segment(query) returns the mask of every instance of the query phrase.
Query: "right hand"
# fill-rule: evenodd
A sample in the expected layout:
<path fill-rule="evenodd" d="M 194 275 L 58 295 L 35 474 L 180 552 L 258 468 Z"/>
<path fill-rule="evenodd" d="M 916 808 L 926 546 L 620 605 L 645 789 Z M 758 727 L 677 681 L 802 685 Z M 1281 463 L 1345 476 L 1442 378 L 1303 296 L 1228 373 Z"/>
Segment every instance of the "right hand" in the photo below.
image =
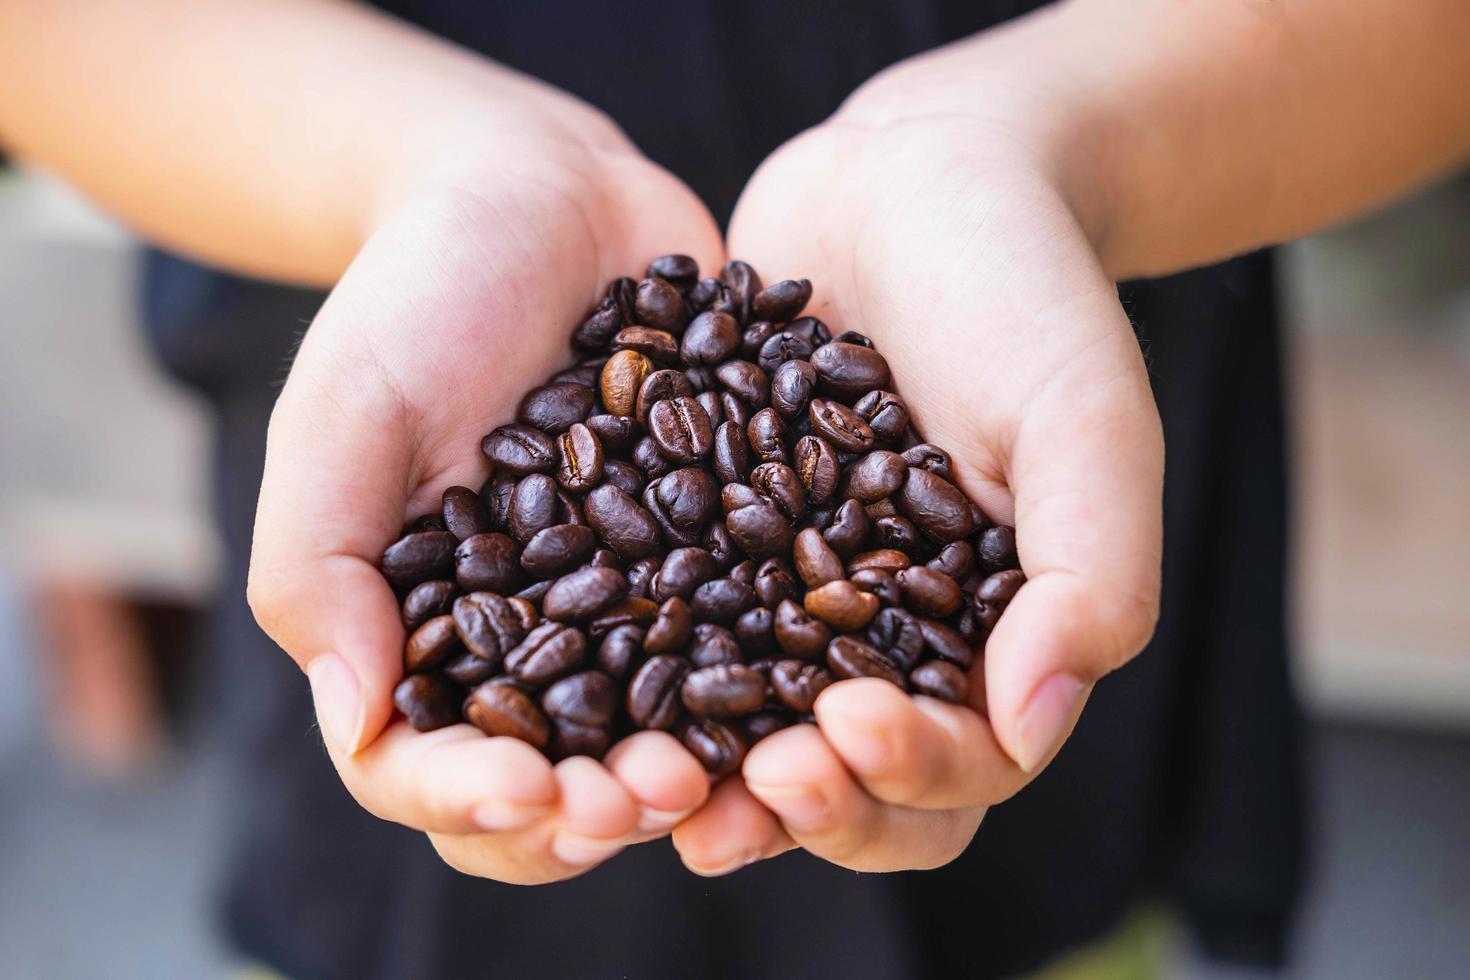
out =
<path fill-rule="evenodd" d="M 509 738 L 489 738 L 466 723 L 422 734 L 394 715 L 390 696 L 402 673 L 403 630 L 395 597 L 375 565 L 408 519 L 436 509 L 448 485 L 479 486 L 488 469 L 477 448 L 482 434 L 512 418 L 523 390 L 571 362 L 566 339 L 611 278 L 639 269 L 653 256 L 680 249 L 714 270 L 722 260 L 721 236 L 690 190 L 642 157 L 610 128 L 597 139 L 510 136 L 404 202 L 368 240 L 309 329 L 272 416 L 250 568 L 249 601 L 261 625 L 308 673 L 325 746 L 348 790 L 372 814 L 427 832 L 441 857 L 460 871 L 509 882 L 538 883 L 578 875 L 631 843 L 666 833 L 707 799 L 709 782 L 696 760 L 666 732 L 643 732 L 618 744 L 603 763 L 577 757 L 553 765 L 531 746 Z"/>

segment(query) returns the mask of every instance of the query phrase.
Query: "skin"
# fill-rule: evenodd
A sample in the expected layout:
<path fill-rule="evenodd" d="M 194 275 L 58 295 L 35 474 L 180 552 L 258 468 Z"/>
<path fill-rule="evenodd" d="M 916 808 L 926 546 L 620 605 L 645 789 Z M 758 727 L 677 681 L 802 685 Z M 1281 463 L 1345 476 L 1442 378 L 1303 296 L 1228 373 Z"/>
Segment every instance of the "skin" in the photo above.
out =
<path fill-rule="evenodd" d="M 1014 522 L 1027 581 L 989 642 L 973 711 L 906 696 L 874 680 L 837 683 L 817 701 L 817 724 L 780 732 L 752 750 L 740 775 L 712 788 L 692 757 L 664 733 L 643 733 L 615 748 L 604 764 L 577 758 L 552 766 L 527 746 L 461 726 L 418 735 L 391 714 L 403 635 L 391 594 L 373 564 L 406 518 L 434 508 L 445 485 L 479 483 L 478 436 L 512 416 L 521 384 L 565 364 L 564 337 L 608 280 L 676 249 L 715 269 L 726 254 L 714 222 L 681 183 L 642 158 L 611 121 L 566 95 L 368 11 L 338 2 L 0 0 L 0 142 L 64 175 L 151 238 L 234 270 L 336 288 L 306 337 L 272 418 L 248 595 L 261 625 L 308 673 L 326 746 L 348 789 L 373 814 L 427 831 L 445 861 L 468 873 L 528 884 L 576 875 L 630 844 L 668 833 L 691 869 L 720 874 L 798 845 L 843 866 L 871 871 L 934 867 L 969 843 L 987 807 L 1013 794 L 1057 752 L 1095 681 L 1142 649 L 1158 612 L 1163 449 L 1143 362 L 1112 285 L 1117 278 L 1171 271 L 1307 232 L 1401 193 L 1470 156 L 1470 97 L 1461 72 L 1470 8 L 1459 0 L 1359 0 L 1349 16 L 1329 0 L 1076 0 L 898 65 L 862 86 L 832 119 L 780 149 L 753 177 L 730 226 L 729 249 L 774 279 L 802 275 L 817 283 L 813 312 L 877 341 L 927 436 L 954 452 L 960 482 L 995 519 Z"/>

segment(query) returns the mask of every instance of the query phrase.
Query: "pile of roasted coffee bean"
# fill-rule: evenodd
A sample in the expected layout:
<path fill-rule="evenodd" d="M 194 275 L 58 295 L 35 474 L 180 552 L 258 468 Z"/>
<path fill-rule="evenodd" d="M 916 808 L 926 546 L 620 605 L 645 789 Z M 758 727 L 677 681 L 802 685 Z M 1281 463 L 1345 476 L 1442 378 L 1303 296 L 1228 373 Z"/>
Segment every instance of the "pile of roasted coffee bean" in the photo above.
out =
<path fill-rule="evenodd" d="M 883 357 L 863 334 L 831 334 L 821 319 L 800 315 L 812 292 L 808 280 L 786 280 L 764 287 L 748 263 L 730 262 L 719 277 L 700 278 L 693 259 L 671 254 L 652 261 L 642 281 L 620 277 L 571 340 L 580 362 L 524 396 L 516 421 L 485 435 L 481 448 L 493 471 L 480 490 L 449 487 L 441 511 L 418 518 L 382 556 L 381 569 L 402 599 L 406 678 L 394 693 L 397 706 L 420 731 L 468 720 L 489 734 L 521 738 L 556 758 L 582 754 L 599 757 L 623 735 L 642 729 L 672 730 L 712 774 L 733 771 L 754 741 L 807 718 L 820 691 L 840 678 L 878 677 L 913 692 L 962 703 L 986 637 L 1021 584 L 1012 528 L 992 525 L 952 481 L 950 456 L 919 438 Z"/>

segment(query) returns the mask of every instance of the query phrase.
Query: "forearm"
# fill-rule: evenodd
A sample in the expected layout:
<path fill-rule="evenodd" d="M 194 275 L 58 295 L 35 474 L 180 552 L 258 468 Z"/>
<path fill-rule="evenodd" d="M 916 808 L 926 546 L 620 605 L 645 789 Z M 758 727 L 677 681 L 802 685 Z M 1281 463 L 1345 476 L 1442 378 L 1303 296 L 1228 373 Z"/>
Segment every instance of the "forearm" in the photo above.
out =
<path fill-rule="evenodd" d="M 332 0 L 122 0 L 0 1 L 0 31 L 7 53 L 0 60 L 0 140 L 16 154 L 60 173 L 148 237 L 220 265 L 273 278 L 320 284 L 332 283 L 384 213 L 433 174 L 505 157 L 526 141 L 616 143 L 617 131 L 594 110 L 536 82 L 370 11 Z"/>
<path fill-rule="evenodd" d="M 909 102 L 987 117 L 1053 173 L 1093 241 L 1107 270 L 1117 278 L 1174 271 L 1308 233 L 1399 195 L 1470 157 L 1470 5 L 1461 0 L 1357 0 L 1347 5 L 1326 0 L 1075 0 L 916 60 L 890 74 L 910 88 Z"/>

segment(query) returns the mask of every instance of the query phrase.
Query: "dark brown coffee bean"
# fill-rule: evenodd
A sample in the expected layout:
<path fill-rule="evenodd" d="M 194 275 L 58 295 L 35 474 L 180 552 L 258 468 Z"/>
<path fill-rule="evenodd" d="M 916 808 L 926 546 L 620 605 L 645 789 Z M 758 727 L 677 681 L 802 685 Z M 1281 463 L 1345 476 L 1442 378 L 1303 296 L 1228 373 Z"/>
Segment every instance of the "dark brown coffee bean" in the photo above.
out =
<path fill-rule="evenodd" d="M 453 565 L 459 540 L 449 531 L 424 531 L 407 535 L 386 549 L 380 562 L 380 568 L 384 576 L 395 586 L 406 589 L 428 580 L 447 577 Z"/>
<path fill-rule="evenodd" d="M 557 480 L 565 490 L 578 493 L 587 491 L 597 484 L 603 477 L 604 453 L 596 435 L 585 424 L 577 423 L 557 439 L 558 457 Z"/>
<path fill-rule="evenodd" d="M 882 651 L 855 637 L 843 635 L 835 637 L 827 647 L 827 664 L 838 678 L 877 677 L 888 681 L 901 689 L 906 687 L 905 676 Z"/>
<path fill-rule="evenodd" d="M 693 392 L 687 377 L 680 371 L 672 369 L 662 369 L 651 373 L 645 378 L 639 390 L 635 406 L 635 417 L 638 424 L 646 426 L 648 421 L 648 414 L 653 405 L 662 400 L 693 396 Z"/>
<path fill-rule="evenodd" d="M 752 314 L 760 319 L 781 322 L 790 321 L 799 315 L 812 295 L 812 284 L 808 279 L 778 281 L 757 293 L 752 300 Z"/>
<path fill-rule="evenodd" d="M 775 372 L 782 364 L 795 360 L 805 361 L 812 355 L 813 347 L 809 341 L 789 331 L 783 330 L 771 334 L 762 344 L 756 359 L 757 365 L 769 374 Z"/>
<path fill-rule="evenodd" d="M 864 569 L 877 569 L 893 574 L 912 565 L 912 561 L 906 553 L 895 549 L 881 548 L 860 553 L 849 560 L 847 567 L 849 575 Z"/>
<path fill-rule="evenodd" d="M 690 662 L 696 667 L 704 667 L 718 664 L 741 663 L 745 660 L 744 654 L 734 633 L 722 624 L 704 622 L 696 624 L 687 654 Z"/>
<path fill-rule="evenodd" d="M 584 423 L 599 439 L 605 454 L 625 453 L 632 447 L 639 437 L 637 425 L 633 418 L 608 414 L 590 415 Z"/>
<path fill-rule="evenodd" d="M 637 323 L 674 333 L 681 332 L 687 319 L 687 311 L 683 297 L 679 290 L 663 279 L 655 278 L 646 278 L 638 284 L 635 304 Z"/>
<path fill-rule="evenodd" d="M 542 601 L 542 615 L 548 619 L 564 622 L 582 622 L 592 618 L 625 598 L 628 592 L 628 583 L 624 575 L 615 570 L 588 566 L 558 578 Z"/>
<path fill-rule="evenodd" d="M 687 647 L 693 634 L 693 616 L 689 604 L 678 596 L 672 596 L 660 606 L 657 618 L 647 631 L 644 641 L 644 649 L 651 655 L 675 654 L 682 653 Z"/>
<path fill-rule="evenodd" d="M 900 670 L 908 671 L 918 664 L 926 649 L 924 637 L 919 619 L 906 609 L 890 607 L 881 610 L 869 625 L 866 632 L 866 639 L 870 644 L 884 652 Z"/>
<path fill-rule="evenodd" d="M 724 412 L 720 399 L 720 395 L 712 391 L 705 391 L 694 398 L 704 410 L 710 421 L 712 427 L 717 430 L 724 421 Z"/>
<path fill-rule="evenodd" d="M 840 465 L 836 454 L 828 443 L 820 437 L 807 435 L 797 441 L 792 455 L 794 468 L 803 487 L 807 492 L 809 501 L 816 506 L 832 501 L 840 476 Z"/>
<path fill-rule="evenodd" d="M 837 450 L 845 452 L 865 452 L 874 445 L 873 431 L 864 420 L 849 408 L 837 402 L 814 398 L 809 404 L 808 417 L 814 433 L 823 437 Z"/>
<path fill-rule="evenodd" d="M 744 612 L 737 618 L 732 630 L 745 657 L 762 657 L 773 656 L 778 652 L 774 632 L 774 612 L 765 606 L 757 606 Z"/>
<path fill-rule="evenodd" d="M 832 342 L 837 343 L 848 343 L 858 346 L 870 348 L 874 347 L 872 340 L 867 336 L 857 331 L 848 330 L 832 337 Z"/>
<path fill-rule="evenodd" d="M 604 408 L 611 414 L 621 416 L 633 416 L 635 412 L 637 395 L 644 380 L 653 370 L 652 362 L 641 353 L 631 350 L 624 350 L 613 354 L 602 370 L 600 377 L 600 394 Z"/>
<path fill-rule="evenodd" d="M 718 777 L 738 771 L 746 752 L 746 747 L 739 733 L 731 725 L 712 719 L 705 719 L 684 725 L 679 732 L 680 740 L 711 776 Z"/>
<path fill-rule="evenodd" d="M 563 521 L 559 520 L 560 505 L 557 482 L 547 475 L 538 473 L 524 476 L 511 494 L 506 523 L 509 534 L 522 544 L 526 543 L 538 532 Z"/>
<path fill-rule="evenodd" d="M 748 476 L 751 464 L 749 445 L 745 428 L 727 420 L 715 431 L 712 462 L 715 474 L 721 483 L 733 483 L 742 481 Z"/>
<path fill-rule="evenodd" d="M 821 390 L 842 402 L 852 402 L 868 392 L 886 387 L 890 377 L 888 363 L 881 354 L 869 347 L 833 341 L 816 348 L 809 359 L 818 376 Z"/>
<path fill-rule="evenodd" d="M 849 559 L 861 551 L 866 542 L 871 529 L 871 522 L 859 501 L 848 500 L 837 509 L 830 526 L 823 530 L 823 538 L 836 553 L 845 559 Z"/>
<path fill-rule="evenodd" d="M 980 537 L 976 545 L 980 571 L 985 574 L 1020 567 L 1017 555 L 1014 528 L 1006 525 L 997 525 L 985 531 Z"/>
<path fill-rule="evenodd" d="M 772 689 L 782 704 L 791 710 L 804 713 L 811 711 L 817 697 L 835 680 L 827 670 L 819 665 L 793 660 L 782 660 L 772 667 L 770 679 Z"/>
<path fill-rule="evenodd" d="M 448 615 L 441 615 L 430 619 L 415 630 L 407 639 L 404 652 L 405 670 L 410 673 L 428 671 L 442 664 L 459 645 L 459 639 L 455 631 L 453 619 Z"/>
<path fill-rule="evenodd" d="M 632 464 L 619 459 L 606 459 L 604 463 L 604 473 L 603 478 L 606 484 L 617 487 L 635 499 L 641 496 L 645 485 L 642 471 Z M 588 522 L 591 523 L 590 510 L 584 504 L 584 511 L 587 515 Z"/>
<path fill-rule="evenodd" d="M 806 514 L 806 493 L 795 471 L 781 462 L 768 462 L 757 466 L 750 474 L 749 485 L 773 503 L 788 520 L 795 522 Z"/>
<path fill-rule="evenodd" d="M 459 540 L 490 530 L 478 495 L 471 489 L 461 486 L 452 486 L 445 490 L 442 499 L 442 513 L 445 528 Z"/>
<path fill-rule="evenodd" d="M 860 590 L 848 580 L 839 579 L 812 589 L 805 594 L 804 607 L 810 615 L 826 623 L 837 631 L 849 631 L 864 628 L 879 610 L 879 602 L 876 596 Z"/>
<path fill-rule="evenodd" d="M 548 384 L 572 383 L 595 389 L 601 369 L 609 355 L 603 352 L 597 352 L 572 367 L 559 372 L 547 380 Z"/>
<path fill-rule="evenodd" d="M 715 560 L 707 549 L 696 547 L 682 547 L 670 551 L 658 573 L 654 577 L 650 587 L 650 597 L 661 602 L 677 597 L 686 600 L 690 599 L 698 587 L 716 576 L 718 572 Z"/>
<path fill-rule="evenodd" d="M 727 571 L 740 561 L 742 556 L 727 528 L 722 522 L 716 522 L 708 526 L 700 542 L 701 546 L 710 553 L 716 564 L 716 568 L 721 572 Z"/>
<path fill-rule="evenodd" d="M 946 480 L 953 481 L 952 464 L 949 454 L 939 447 L 926 443 L 921 443 L 903 451 L 902 456 L 911 467 L 922 469 Z"/>
<path fill-rule="evenodd" d="M 751 321 L 751 308 L 754 297 L 763 289 L 759 275 L 749 264 L 739 260 L 731 260 L 721 269 L 721 279 L 728 286 L 732 302 L 738 311 L 736 315 L 742 324 Z"/>
<path fill-rule="evenodd" d="M 592 557 L 596 546 L 597 536 L 590 526 L 565 524 L 550 527 L 537 532 L 526 545 L 520 557 L 522 568 L 531 575 L 540 578 L 556 577 L 571 571 Z"/>
<path fill-rule="evenodd" d="M 896 580 L 891 573 L 877 568 L 864 568 L 850 574 L 849 579 L 857 587 L 878 597 L 881 604 L 885 606 L 898 605 L 901 600 L 901 593 Z"/>
<path fill-rule="evenodd" d="M 754 362 L 758 359 L 761 350 L 767 340 L 774 335 L 781 332 L 781 326 L 767 321 L 757 321 L 749 324 L 742 335 L 740 354 L 743 359 Z"/>
<path fill-rule="evenodd" d="M 442 668 L 442 673 L 448 678 L 462 687 L 469 688 L 491 679 L 499 668 L 498 664 L 480 657 L 468 651 L 462 651 L 452 656 Z"/>
<path fill-rule="evenodd" d="M 607 632 L 619 626 L 631 624 L 646 630 L 656 619 L 659 604 L 647 599 L 629 596 L 600 613 L 587 624 L 587 633 L 595 640 L 600 640 Z"/>
<path fill-rule="evenodd" d="M 808 588 L 816 588 L 844 578 L 843 563 L 836 553 L 823 539 L 820 533 L 814 528 L 806 528 L 797 534 L 793 546 L 793 554 L 796 571 Z"/>
<path fill-rule="evenodd" d="M 521 424 L 499 426 L 482 440 L 481 451 L 499 470 L 521 476 L 531 473 L 551 471 L 556 465 L 556 450 L 553 438 L 548 434 L 530 426 Z"/>
<path fill-rule="evenodd" d="M 972 646 L 959 631 L 936 620 L 920 619 L 919 624 L 928 653 L 953 663 L 962 669 L 968 671 L 973 663 L 974 653 Z"/>
<path fill-rule="evenodd" d="M 728 392 L 724 392 L 719 395 L 721 411 L 724 421 L 731 422 L 743 429 L 747 428 L 755 411 L 744 400 Z"/>
<path fill-rule="evenodd" d="M 449 726 L 460 721 L 460 691 L 454 684 L 439 675 L 427 674 L 416 674 L 408 676 L 395 687 L 393 697 L 394 705 L 407 719 L 410 725 L 417 731 L 426 732 Z"/>
<path fill-rule="evenodd" d="M 550 717 L 574 722 L 581 725 L 596 727 L 609 724 L 618 706 L 619 695 L 611 677 L 597 670 L 589 670 L 567 676 L 550 685 L 541 696 L 542 710 Z"/>
<path fill-rule="evenodd" d="M 771 376 L 771 406 L 788 422 L 805 414 L 817 379 L 816 371 L 808 361 L 790 360 L 779 365 Z"/>
<path fill-rule="evenodd" d="M 635 445 L 631 454 L 633 464 L 639 468 L 649 480 L 654 480 L 671 472 L 673 467 L 669 460 L 664 457 L 657 444 L 651 437 L 644 436 Z"/>
<path fill-rule="evenodd" d="M 814 350 L 832 341 L 832 335 L 826 324 L 818 318 L 813 316 L 804 316 L 789 321 L 785 326 L 786 331 L 806 341 Z"/>
<path fill-rule="evenodd" d="M 832 634 L 826 624 L 812 617 L 797 603 L 789 599 L 782 601 L 776 610 L 774 629 L 778 645 L 786 655 L 803 660 L 814 660 L 820 657 L 830 641 Z"/>
<path fill-rule="evenodd" d="M 875 518 L 871 538 L 881 548 L 903 551 L 912 561 L 925 561 L 933 552 L 933 548 L 920 534 L 916 525 L 905 517 L 894 515 Z"/>
<path fill-rule="evenodd" d="M 404 599 L 401 609 L 402 622 L 406 631 L 411 632 L 432 617 L 448 612 L 458 591 L 453 582 L 442 580 L 431 580 L 415 586 Z"/>
<path fill-rule="evenodd" d="M 625 490 L 609 482 L 590 491 L 584 502 L 587 519 L 592 530 L 624 559 L 633 560 L 651 556 L 660 546 L 660 533 L 658 524 L 653 515 L 643 507 Z"/>
<path fill-rule="evenodd" d="M 576 756 L 586 756 L 600 760 L 611 746 L 612 734 L 606 726 L 587 726 L 566 719 L 550 718 L 550 738 L 545 753 L 550 760 L 557 761 Z"/>
<path fill-rule="evenodd" d="M 466 593 L 484 591 L 504 594 L 516 592 L 522 579 L 517 544 L 509 537 L 496 531 L 470 537 L 460 543 L 454 554 L 456 583 Z"/>
<path fill-rule="evenodd" d="M 705 583 L 697 588 L 689 604 L 696 620 L 729 625 L 742 613 L 753 606 L 756 600 L 753 589 L 748 585 L 733 578 L 718 578 Z"/>
<path fill-rule="evenodd" d="M 589 386 L 564 382 L 545 385 L 533 389 L 522 399 L 517 416 L 518 421 L 552 435 L 560 435 L 574 424 L 584 421 L 591 412 L 594 404 L 594 392 Z"/>
<path fill-rule="evenodd" d="M 1018 569 L 1008 569 L 989 575 L 974 592 L 976 600 L 992 603 L 1004 604 L 1010 602 L 1026 581 L 1025 573 Z"/>
<path fill-rule="evenodd" d="M 899 490 L 907 474 L 908 468 L 901 455 L 885 450 L 875 450 L 864 455 L 854 462 L 846 471 L 842 494 L 859 500 L 865 504 L 873 503 L 888 497 Z"/>
<path fill-rule="evenodd" d="M 716 365 L 726 360 L 739 349 L 741 338 L 741 330 L 735 318 L 726 313 L 706 311 L 695 317 L 689 324 L 682 338 L 680 350 L 682 360 L 687 366 Z"/>
<path fill-rule="evenodd" d="M 613 351 L 635 351 L 643 355 L 656 365 L 667 366 L 678 363 L 678 341 L 674 334 L 666 330 L 640 326 L 623 327 L 614 337 L 611 347 Z"/>
<path fill-rule="evenodd" d="M 697 717 L 734 718 L 760 709 L 765 701 L 766 679 L 760 673 L 743 664 L 720 664 L 694 670 L 685 677 L 681 690 L 681 698 L 686 708 Z"/>
<path fill-rule="evenodd" d="M 706 525 L 717 515 L 719 507 L 719 489 L 712 475 L 700 467 L 686 467 L 671 472 L 657 481 L 657 486 L 650 485 L 656 506 L 654 515 L 666 533 L 670 533 L 682 545 L 696 544 Z"/>
<path fill-rule="evenodd" d="M 486 516 L 486 531 L 506 531 L 510 499 L 520 479 L 510 473 L 496 473 L 481 488 L 480 497 Z"/>
<path fill-rule="evenodd" d="M 512 597 L 529 602 L 539 613 L 540 605 L 545 595 L 554 583 L 554 578 L 535 582 L 515 593 Z"/>
<path fill-rule="evenodd" d="M 452 616 L 455 629 L 460 640 L 471 653 L 497 667 L 501 664 L 506 654 L 524 639 L 528 631 L 525 611 L 501 596 L 490 592 L 477 592 L 461 597 L 454 603 Z"/>
<path fill-rule="evenodd" d="M 717 393 L 718 383 L 711 368 L 700 366 L 685 369 L 683 373 L 690 386 L 692 394 L 696 396 L 707 393 Z"/>
<path fill-rule="evenodd" d="M 759 600 L 763 605 L 773 609 L 784 599 L 795 597 L 798 585 L 791 569 L 782 559 L 768 558 L 758 566 L 752 585 Z"/>
<path fill-rule="evenodd" d="M 716 277 L 707 277 L 698 280 L 686 293 L 686 302 L 691 309 L 702 312 L 718 301 L 728 304 L 728 289 L 721 280 Z"/>
<path fill-rule="evenodd" d="M 628 579 L 630 586 L 629 597 L 649 598 L 651 581 L 658 569 L 660 564 L 654 557 L 647 557 L 636 561 L 630 564 L 625 571 L 625 575 Z"/>
<path fill-rule="evenodd" d="M 786 427 L 774 410 L 766 408 L 756 413 L 751 419 L 747 427 L 747 438 L 753 457 L 760 462 L 786 462 L 789 458 L 787 449 L 784 439 Z"/>
<path fill-rule="evenodd" d="M 955 485 L 925 469 L 909 468 L 898 501 L 899 508 L 925 535 L 942 544 L 965 537 L 972 533 L 974 527 L 969 501 Z"/>
<path fill-rule="evenodd" d="M 521 643 L 507 653 L 504 662 L 505 670 L 527 686 L 535 688 L 576 671 L 584 661 L 586 652 L 586 637 L 581 631 L 558 622 L 546 621 L 530 631 Z"/>
<path fill-rule="evenodd" d="M 728 577 L 747 585 L 753 587 L 757 570 L 759 566 L 753 559 L 747 559 L 738 563 L 727 572 Z"/>
<path fill-rule="evenodd" d="M 630 718 L 639 729 L 669 729 L 678 720 L 682 704 L 679 695 L 684 677 L 690 669 L 687 661 L 675 656 L 651 656 L 637 671 L 628 684 L 625 705 Z"/>
<path fill-rule="evenodd" d="M 944 546 L 937 557 L 927 563 L 929 567 L 946 574 L 958 583 L 963 583 L 970 578 L 975 569 L 975 553 L 972 545 L 967 541 L 955 541 Z"/>
<path fill-rule="evenodd" d="M 793 528 L 786 518 L 774 504 L 763 500 L 758 502 L 740 506 L 726 514 L 725 525 L 731 537 L 739 548 L 752 557 L 759 559 L 778 556 L 788 553 L 794 536 Z"/>
<path fill-rule="evenodd" d="M 620 324 L 625 325 L 633 325 L 640 322 L 636 309 L 636 300 L 638 281 L 630 277 L 619 277 L 610 283 L 605 297 L 613 302 L 619 314 Z"/>
<path fill-rule="evenodd" d="M 726 392 L 737 397 L 752 409 L 759 409 L 767 406 L 769 399 L 769 377 L 767 372 L 760 367 L 748 361 L 736 360 L 724 362 L 714 369 L 715 377 Z"/>
<path fill-rule="evenodd" d="M 549 727 L 546 717 L 528 696 L 517 688 L 508 685 L 488 683 L 476 687 L 464 704 L 465 719 L 491 736 L 506 736 L 520 739 L 539 749 L 545 748 L 549 738 Z"/>
<path fill-rule="evenodd" d="M 689 396 L 657 401 L 648 411 L 648 431 L 661 453 L 676 464 L 687 466 L 703 460 L 713 448 L 714 434 L 708 417 L 698 402 Z"/>
<path fill-rule="evenodd" d="M 915 611 L 927 616 L 941 617 L 949 615 L 959 609 L 961 602 L 960 587 L 948 576 L 925 566 L 914 566 L 895 573 L 895 577 L 902 591 L 906 604 Z"/>
<path fill-rule="evenodd" d="M 900 442 L 910 425 L 910 416 L 905 402 L 894 392 L 875 390 L 867 393 L 854 404 L 854 410 L 869 423 L 879 444 L 891 445 Z"/>
<path fill-rule="evenodd" d="M 649 279 L 663 279 L 682 291 L 687 292 L 694 286 L 698 278 L 699 269 L 695 260 L 689 256 L 680 254 L 671 254 L 657 257 L 649 263 L 644 276 Z"/>
<path fill-rule="evenodd" d="M 615 303 L 606 300 L 575 331 L 572 338 L 572 345 L 576 350 L 586 353 L 599 352 L 606 349 L 612 337 L 623 324 Z"/>
<path fill-rule="evenodd" d="M 967 677 L 964 672 L 954 665 L 942 660 L 934 660 L 923 664 L 913 670 L 909 676 L 909 681 L 915 693 L 927 695 L 952 704 L 964 704 L 968 693 Z"/>
<path fill-rule="evenodd" d="M 898 515 L 898 509 L 892 498 L 884 498 L 877 501 L 864 505 L 864 509 L 870 520 L 875 522 L 886 517 L 893 517 Z"/>
<path fill-rule="evenodd" d="M 536 606 L 526 599 L 518 596 L 513 596 L 506 599 L 513 612 L 526 633 L 540 623 L 539 611 Z"/>
<path fill-rule="evenodd" d="M 757 712 L 740 719 L 741 732 L 747 745 L 753 746 L 763 739 L 793 724 L 793 719 L 787 712 L 771 710 Z"/>
<path fill-rule="evenodd" d="M 627 624 L 610 629 L 602 639 L 595 657 L 597 667 L 611 677 L 620 681 L 624 679 L 642 663 L 646 651 L 644 645 L 645 631 L 638 626 Z"/>

